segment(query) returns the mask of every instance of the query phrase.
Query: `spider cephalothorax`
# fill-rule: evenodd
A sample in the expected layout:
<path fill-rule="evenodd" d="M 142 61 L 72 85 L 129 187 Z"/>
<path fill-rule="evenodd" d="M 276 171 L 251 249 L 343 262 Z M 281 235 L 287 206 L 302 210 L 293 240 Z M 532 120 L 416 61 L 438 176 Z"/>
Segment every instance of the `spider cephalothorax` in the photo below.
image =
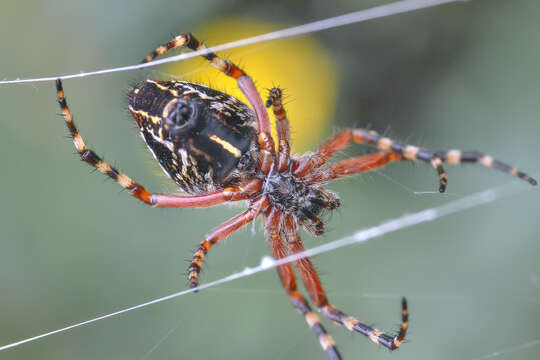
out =
<path fill-rule="evenodd" d="M 222 59 L 212 52 L 207 52 L 204 57 L 225 74 L 234 78 L 250 103 L 251 108 L 227 94 L 199 85 L 177 81 L 161 81 L 146 80 L 136 85 L 129 95 L 129 108 L 147 145 L 164 170 L 189 196 L 150 193 L 145 188 L 112 167 L 86 146 L 74 123 L 65 99 L 61 81 L 57 79 L 57 93 L 64 118 L 82 160 L 88 163 L 117 182 L 139 200 L 155 207 L 207 207 L 233 201 L 247 200 L 249 208 L 207 234 L 194 255 L 189 268 L 189 284 L 196 288 L 203 260 L 213 245 L 261 215 L 273 256 L 277 259 L 302 252 L 304 248 L 298 232 L 297 223 L 316 236 L 323 232 L 323 225 L 319 218 L 321 211 L 335 209 L 341 204 L 337 195 L 320 187 L 333 180 L 375 169 L 396 161 L 423 161 L 436 168 L 439 178 L 439 191 L 444 192 L 448 181 L 442 163 L 471 162 L 498 169 L 536 185 L 536 181 L 524 173 L 479 152 L 464 152 L 457 150 L 435 152 L 410 145 L 403 145 L 365 129 L 350 129 L 340 132 L 310 155 L 292 157 L 290 153 L 289 123 L 282 105 L 282 91 L 277 88 L 271 89 L 266 105 L 272 107 L 276 122 L 278 146 L 276 150 L 271 134 L 268 114 L 251 78 L 230 61 Z M 313 302 L 324 316 L 350 330 L 363 334 L 374 342 L 392 350 L 397 349 L 403 342 L 408 326 L 407 302 L 402 299 L 402 322 L 398 333 L 394 336 L 386 334 L 347 315 L 331 305 L 309 257 L 304 257 L 293 262 Z M 292 304 L 303 316 L 318 338 L 321 345 L 331 359 L 336 360 L 341 357 L 334 343 L 302 294 L 298 291 L 292 265 L 285 262 L 277 267 L 279 276 Z M 172 48 L 186 46 L 193 50 L 205 50 L 204 46 L 190 34 L 178 36 L 146 57 L 144 63 Z M 331 157 L 352 142 L 370 145 L 379 151 L 370 154 L 349 158 L 327 165 Z"/>
<path fill-rule="evenodd" d="M 340 206 L 340 201 L 338 196 L 332 192 L 313 185 L 301 178 L 296 177 L 292 171 L 280 172 L 272 171 L 266 176 L 263 188 L 263 194 L 267 195 L 272 206 L 287 214 L 292 214 L 303 227 L 307 231 L 315 235 L 322 235 L 324 229 L 324 225 L 319 216 L 323 210 L 333 210 Z"/>

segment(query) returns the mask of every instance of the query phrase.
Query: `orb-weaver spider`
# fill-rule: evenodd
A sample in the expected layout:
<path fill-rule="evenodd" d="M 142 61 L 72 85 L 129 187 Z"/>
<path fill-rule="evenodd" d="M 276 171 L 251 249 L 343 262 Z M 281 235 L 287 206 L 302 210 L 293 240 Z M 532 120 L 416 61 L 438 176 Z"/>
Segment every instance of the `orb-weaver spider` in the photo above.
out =
<path fill-rule="evenodd" d="M 272 107 L 276 119 L 278 147 L 276 152 L 268 114 L 251 78 L 231 61 L 222 59 L 212 52 L 202 55 L 222 72 L 234 78 L 250 103 L 251 108 L 231 96 L 204 86 L 181 81 L 160 81 L 146 80 L 136 85 L 129 94 L 129 108 L 145 142 L 162 168 L 189 196 L 153 194 L 108 164 L 86 146 L 74 123 L 65 98 L 61 80 L 57 79 L 57 93 L 63 115 L 81 159 L 111 178 L 141 201 L 155 207 L 207 207 L 233 201 L 247 200 L 249 208 L 207 234 L 194 255 L 188 270 L 190 286 L 197 288 L 202 261 L 212 246 L 261 215 L 273 256 L 277 259 L 303 251 L 304 247 L 298 233 L 297 223 L 313 235 L 321 235 L 325 228 L 319 216 L 323 210 L 333 210 L 341 205 L 338 195 L 321 187 L 330 181 L 381 167 L 390 162 L 409 160 L 429 163 L 438 172 L 440 193 L 446 191 L 447 179 L 442 163 L 472 162 L 501 170 L 536 185 L 536 181 L 527 175 L 482 153 L 455 150 L 436 152 L 410 145 L 402 145 L 374 132 L 361 129 L 344 130 L 325 143 L 313 154 L 295 157 L 290 154 L 289 122 L 282 104 L 282 91 L 278 88 L 271 89 L 265 106 Z M 408 326 L 407 300 L 402 299 L 402 323 L 396 336 L 390 336 L 347 315 L 330 304 L 310 259 L 302 258 L 293 263 L 316 307 L 331 321 L 369 337 L 372 341 L 391 350 L 397 349 L 403 342 Z M 293 305 L 303 316 L 318 338 L 321 345 L 331 359 L 341 359 L 340 355 L 332 339 L 297 287 L 291 264 L 284 264 L 277 267 L 280 279 Z M 192 34 L 184 34 L 159 47 L 142 62 L 147 62 L 173 48 L 185 46 L 193 50 L 206 49 Z M 349 158 L 327 165 L 327 161 L 336 153 L 352 142 L 371 145 L 379 150 L 370 154 Z"/>

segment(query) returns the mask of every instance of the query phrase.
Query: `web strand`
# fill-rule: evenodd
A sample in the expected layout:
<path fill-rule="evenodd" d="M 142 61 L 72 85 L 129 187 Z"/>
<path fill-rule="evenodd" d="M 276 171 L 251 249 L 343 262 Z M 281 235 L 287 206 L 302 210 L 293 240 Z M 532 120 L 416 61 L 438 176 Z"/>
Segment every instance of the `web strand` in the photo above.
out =
<path fill-rule="evenodd" d="M 536 340 L 521 344 L 514 346 L 509 347 L 478 358 L 472 359 L 475 360 L 485 360 L 495 358 L 499 356 L 505 355 L 522 350 L 540 345 L 540 339 L 536 339 Z"/>
<path fill-rule="evenodd" d="M 430 222 L 443 217 L 466 210 L 526 191 L 528 187 L 517 185 L 513 183 L 472 194 L 446 204 L 390 220 L 379 225 L 358 231 L 348 237 L 315 247 L 279 260 L 275 260 L 269 257 L 263 257 L 259 265 L 255 267 L 247 267 L 242 271 L 235 273 L 223 278 L 201 285 L 196 289 L 189 289 L 175 293 L 137 305 L 91 319 L 9 344 L 0 347 L 0 351 L 15 347 L 43 338 L 125 313 L 159 303 L 191 293 L 197 290 L 203 290 L 253 275 L 302 258 L 313 256 L 344 247 L 365 242 L 378 237 L 423 223 Z"/>
<path fill-rule="evenodd" d="M 178 55 L 146 63 L 119 67 L 75 74 L 57 75 L 38 78 L 7 80 L 0 81 L 0 84 L 8 84 L 31 83 L 53 81 L 59 78 L 63 80 L 135 70 L 151 67 L 173 62 L 181 61 L 207 54 L 211 52 L 217 52 L 274 40 L 307 34 L 369 20 L 388 16 L 436 6 L 454 2 L 463 2 L 468 0 L 403 0 L 388 4 L 317 21 L 264 34 L 243 39 L 216 46 L 210 47 L 206 49 Z"/>

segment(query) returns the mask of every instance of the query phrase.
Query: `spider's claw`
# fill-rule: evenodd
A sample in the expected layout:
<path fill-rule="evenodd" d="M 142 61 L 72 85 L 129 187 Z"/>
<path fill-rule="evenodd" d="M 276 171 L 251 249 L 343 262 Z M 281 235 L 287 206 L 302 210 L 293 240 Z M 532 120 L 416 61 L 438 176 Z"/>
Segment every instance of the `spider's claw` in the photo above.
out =
<path fill-rule="evenodd" d="M 190 282 L 190 288 L 195 290 L 192 292 L 197 293 L 199 292 L 198 286 L 198 283 L 197 282 L 193 283 L 195 282 Z"/>
<path fill-rule="evenodd" d="M 445 179 L 441 179 L 440 182 L 439 192 L 442 193 L 444 193 L 446 189 L 447 185 L 447 180 Z"/>

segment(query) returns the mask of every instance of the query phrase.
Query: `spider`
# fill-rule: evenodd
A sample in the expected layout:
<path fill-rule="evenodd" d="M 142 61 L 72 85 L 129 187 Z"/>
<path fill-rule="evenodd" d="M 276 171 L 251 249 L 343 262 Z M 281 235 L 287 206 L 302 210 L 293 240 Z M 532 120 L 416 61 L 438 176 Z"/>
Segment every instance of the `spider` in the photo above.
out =
<path fill-rule="evenodd" d="M 313 235 L 323 235 L 324 225 L 320 218 L 321 212 L 334 210 L 342 204 L 337 194 L 321 186 L 331 181 L 382 167 L 390 162 L 405 161 L 420 161 L 430 164 L 438 173 L 440 192 L 444 192 L 447 185 L 447 177 L 441 163 L 475 163 L 500 170 L 536 185 L 537 181 L 512 167 L 479 152 L 464 152 L 457 150 L 436 152 L 410 145 L 404 145 L 370 131 L 359 129 L 344 130 L 323 144 L 313 153 L 297 157 L 291 155 L 289 123 L 282 101 L 282 89 L 271 88 L 265 105 L 252 80 L 240 67 L 208 51 L 203 57 L 219 70 L 236 80 L 249 102 L 248 106 L 228 94 L 200 85 L 182 81 L 142 81 L 131 90 L 128 97 L 129 109 L 146 144 L 164 171 L 188 196 L 151 193 L 127 176 L 112 167 L 86 146 L 75 125 L 64 94 L 61 79 L 56 82 L 58 99 L 65 121 L 81 159 L 114 180 L 139 200 L 154 207 L 183 208 L 202 208 L 230 202 L 247 201 L 248 209 L 229 220 L 206 235 L 193 256 L 188 272 L 190 286 L 196 289 L 203 260 L 213 246 L 261 215 L 273 258 L 277 259 L 303 251 L 304 247 L 298 232 L 299 225 Z M 349 330 L 363 334 L 374 342 L 394 351 L 403 343 L 408 327 L 408 314 L 406 298 L 401 299 L 401 325 L 396 335 L 390 335 L 363 323 L 331 305 L 310 259 L 306 257 L 293 263 L 313 303 L 324 316 Z M 292 265 L 288 263 L 277 267 L 279 278 L 292 304 L 304 317 L 330 359 L 342 359 L 336 345 L 305 298 L 298 290 Z M 180 35 L 155 50 L 144 59 L 143 63 L 149 62 L 171 49 L 184 46 L 196 51 L 207 48 L 190 33 Z M 366 144 L 376 148 L 376 152 L 327 164 L 331 157 L 351 143 Z M 272 107 L 277 129 L 277 150 L 271 134 L 271 123 L 265 106 Z"/>

